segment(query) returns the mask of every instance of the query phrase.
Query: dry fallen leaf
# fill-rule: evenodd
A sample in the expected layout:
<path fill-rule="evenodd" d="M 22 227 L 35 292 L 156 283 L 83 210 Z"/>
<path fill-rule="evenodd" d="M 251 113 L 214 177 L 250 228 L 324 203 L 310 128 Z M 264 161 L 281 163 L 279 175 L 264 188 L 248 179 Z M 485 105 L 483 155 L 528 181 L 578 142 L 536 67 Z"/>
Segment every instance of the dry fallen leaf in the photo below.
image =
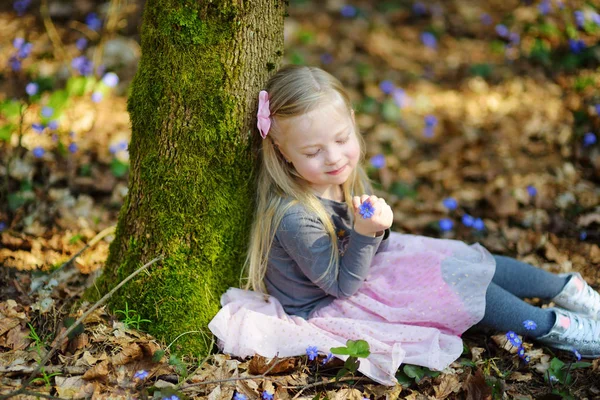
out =
<path fill-rule="evenodd" d="M 86 380 L 99 380 L 106 381 L 108 377 L 109 371 L 109 364 L 108 360 L 105 360 L 100 363 L 92 367 L 92 368 L 85 372 L 82 378 Z"/>
<path fill-rule="evenodd" d="M 436 381 L 440 380 L 438 385 L 434 386 L 435 395 L 436 399 L 444 399 L 452 393 L 456 393 L 460 390 L 462 386 L 458 379 L 457 375 L 444 374 L 437 378 L 436 377 Z"/>
<path fill-rule="evenodd" d="M 296 359 L 293 357 L 281 359 L 277 358 L 272 359 L 268 359 L 259 355 L 254 355 L 250 361 L 248 365 L 248 370 L 250 374 L 255 375 L 259 375 L 263 374 L 269 370 L 269 374 L 287 373 L 293 371 L 296 367 Z M 270 368 L 273 366 L 272 370 Z"/>
<path fill-rule="evenodd" d="M 469 375 L 465 383 L 465 389 L 467 393 L 466 400 L 492 400 L 492 391 L 491 387 L 487 385 L 485 378 L 481 370 L 479 368 L 474 375 Z"/>

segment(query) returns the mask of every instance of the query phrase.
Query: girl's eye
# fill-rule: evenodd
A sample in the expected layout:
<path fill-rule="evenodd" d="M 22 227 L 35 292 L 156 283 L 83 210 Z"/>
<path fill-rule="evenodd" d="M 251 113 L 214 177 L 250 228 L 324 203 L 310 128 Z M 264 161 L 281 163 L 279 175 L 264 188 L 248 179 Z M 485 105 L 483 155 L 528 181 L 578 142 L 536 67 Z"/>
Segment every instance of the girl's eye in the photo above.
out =
<path fill-rule="evenodd" d="M 349 135 L 344 139 L 337 142 L 340 144 L 344 144 L 349 141 L 350 136 Z"/>
<path fill-rule="evenodd" d="M 308 158 L 312 158 L 317 156 L 320 150 L 317 150 L 317 152 L 310 154 L 309 154 L 304 155 Z"/>

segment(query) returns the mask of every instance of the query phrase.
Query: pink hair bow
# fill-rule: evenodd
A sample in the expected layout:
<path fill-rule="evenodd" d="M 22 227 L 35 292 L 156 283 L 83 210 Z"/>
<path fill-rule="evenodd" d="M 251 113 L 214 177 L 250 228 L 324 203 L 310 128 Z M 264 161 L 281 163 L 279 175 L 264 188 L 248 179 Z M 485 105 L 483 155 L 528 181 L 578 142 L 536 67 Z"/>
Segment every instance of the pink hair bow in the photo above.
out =
<path fill-rule="evenodd" d="M 268 93 L 263 89 L 259 94 L 259 102 L 257 116 L 257 126 L 260 132 L 262 138 L 265 139 L 270 129 L 271 124 Z"/>

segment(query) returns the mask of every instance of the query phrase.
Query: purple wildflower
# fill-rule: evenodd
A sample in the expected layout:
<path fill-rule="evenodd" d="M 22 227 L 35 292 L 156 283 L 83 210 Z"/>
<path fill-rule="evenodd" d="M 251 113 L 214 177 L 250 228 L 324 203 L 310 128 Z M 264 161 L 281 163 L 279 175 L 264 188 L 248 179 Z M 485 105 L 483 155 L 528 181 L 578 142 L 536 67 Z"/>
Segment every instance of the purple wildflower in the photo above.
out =
<path fill-rule="evenodd" d="M 96 13 L 92 12 L 92 13 L 87 14 L 85 23 L 90 29 L 94 31 L 98 31 L 102 26 L 102 21 L 98 17 Z"/>
<path fill-rule="evenodd" d="M 39 85 L 38 84 L 34 82 L 31 82 L 27 84 L 25 88 L 26 93 L 30 96 L 33 96 L 38 93 L 39 87 Z"/>
<path fill-rule="evenodd" d="M 527 187 L 527 191 L 530 197 L 535 197 L 537 194 L 537 190 L 534 186 L 530 185 L 528 186 Z"/>
<path fill-rule="evenodd" d="M 524 321 L 523 322 L 523 326 L 524 326 L 526 330 L 534 330 L 537 328 L 537 324 L 532 320 L 526 320 Z"/>
<path fill-rule="evenodd" d="M 102 82 L 107 86 L 113 88 L 119 83 L 119 77 L 113 72 L 108 72 L 110 73 L 106 73 L 102 79 Z"/>
<path fill-rule="evenodd" d="M 17 72 L 21 70 L 21 61 L 17 58 L 13 56 L 9 58 L 9 63 L 12 70 L 12 71 Z"/>
<path fill-rule="evenodd" d="M 78 39 L 77 38 L 76 44 L 75 42 L 76 47 L 79 51 L 83 51 L 86 47 L 88 43 L 88 41 L 86 38 L 82 37 Z"/>
<path fill-rule="evenodd" d="M 587 233 L 584 229 L 583 231 L 581 231 L 579 235 L 579 239 L 582 241 L 585 241 L 587 238 Z"/>
<path fill-rule="evenodd" d="M 464 226 L 468 227 L 472 227 L 475 220 L 473 217 L 468 214 L 464 214 L 462 217 L 462 222 Z"/>
<path fill-rule="evenodd" d="M 592 20 L 596 25 L 600 25 L 600 14 L 596 12 L 593 12 L 592 15 Z"/>
<path fill-rule="evenodd" d="M 46 118 L 50 118 L 53 114 L 54 113 L 54 109 L 53 108 L 48 106 L 44 106 L 41 111 L 41 115 Z"/>
<path fill-rule="evenodd" d="M 445 232 L 448 231 L 452 230 L 454 223 L 451 219 L 446 218 L 442 218 L 444 219 L 439 220 L 438 224 L 441 231 Z"/>
<path fill-rule="evenodd" d="M 93 71 L 93 62 L 85 56 L 78 56 L 72 60 L 71 64 L 74 69 L 78 71 L 79 75 L 88 76 L 92 75 Z"/>
<path fill-rule="evenodd" d="M 375 209 L 368 199 L 359 206 L 359 214 L 365 219 L 371 218 L 374 214 Z"/>
<path fill-rule="evenodd" d="M 529 355 L 525 355 L 522 359 L 525 364 L 529 364 L 531 360 L 530 356 Z"/>
<path fill-rule="evenodd" d="M 125 140 L 121 140 L 117 145 L 117 149 L 122 151 L 127 150 L 128 146 L 128 142 Z"/>
<path fill-rule="evenodd" d="M 134 378 L 137 379 L 145 379 L 149 374 L 147 371 L 143 370 L 139 370 L 134 374 Z"/>
<path fill-rule="evenodd" d="M 392 92 L 392 96 L 395 104 L 401 109 L 405 107 L 407 103 L 408 98 L 407 97 L 404 90 L 399 88 L 395 88 Z"/>
<path fill-rule="evenodd" d="M 74 142 L 72 142 L 68 147 L 69 152 L 73 154 L 77 152 L 78 148 L 77 144 Z"/>
<path fill-rule="evenodd" d="M 94 103 L 99 103 L 102 99 L 103 96 L 101 92 L 96 91 L 92 93 L 91 98 Z"/>
<path fill-rule="evenodd" d="M 575 40 L 576 39 L 569 39 L 569 47 L 572 53 L 577 54 L 578 54 L 585 50 L 586 46 L 583 40 L 579 39 Z"/>
<path fill-rule="evenodd" d="M 518 347 L 522 345 L 522 341 L 517 334 L 513 331 L 508 331 L 506 334 L 507 339 L 508 339 L 513 346 Z"/>
<path fill-rule="evenodd" d="M 31 2 L 31 0 L 17 0 L 13 3 L 13 7 L 19 17 L 24 15 Z"/>
<path fill-rule="evenodd" d="M 307 346 L 306 352 L 308 359 L 312 361 L 315 360 L 318 355 L 318 348 L 315 346 L 309 346 L 308 348 Z"/>
<path fill-rule="evenodd" d="M 584 147 L 587 147 L 593 145 L 597 142 L 597 138 L 595 134 L 591 132 L 589 132 L 585 134 L 583 138 L 583 143 Z"/>
<path fill-rule="evenodd" d="M 485 225 L 481 218 L 476 218 L 473 222 L 473 228 L 478 231 L 482 231 L 485 229 Z"/>
<path fill-rule="evenodd" d="M 578 361 L 582 360 L 581 359 L 581 355 L 579 351 L 577 349 L 573 348 L 572 351 Z"/>
<path fill-rule="evenodd" d="M 263 391 L 261 396 L 263 400 L 273 400 L 273 394 L 270 393 L 266 391 Z"/>
<path fill-rule="evenodd" d="M 600 116 L 600 102 L 598 105 L 597 103 L 594 107 L 597 115 Z"/>
<path fill-rule="evenodd" d="M 454 210 L 456 209 L 458 204 L 457 203 L 456 199 L 455 199 L 451 197 L 447 197 L 449 198 L 445 198 L 442 202 L 445 207 L 450 210 Z"/>
<path fill-rule="evenodd" d="M 328 355 L 326 357 L 321 363 L 323 365 L 327 364 L 333 357 L 333 354 L 332 353 L 328 353 Z"/>
<path fill-rule="evenodd" d="M 384 93 L 387 94 L 391 94 L 395 87 L 393 82 L 389 80 L 383 80 L 379 85 L 380 90 Z"/>
<path fill-rule="evenodd" d="M 517 355 L 521 358 L 523 358 L 525 355 L 525 349 L 521 346 L 520 345 L 517 351 Z"/>
<path fill-rule="evenodd" d="M 35 158 L 41 158 L 45 153 L 45 151 L 43 147 L 37 146 L 39 147 L 35 147 L 32 152 Z"/>
<path fill-rule="evenodd" d="M 32 129 L 38 133 L 42 133 L 44 131 L 45 127 L 43 124 L 39 123 L 33 123 L 32 125 Z"/>
<path fill-rule="evenodd" d="M 432 49 L 436 49 L 437 47 L 437 40 L 435 36 L 435 35 L 430 32 L 423 32 L 421 35 L 421 40 L 423 44 L 427 47 Z"/>
<path fill-rule="evenodd" d="M 573 14 L 574 14 L 575 21 L 578 28 L 583 28 L 583 27 L 585 23 L 585 16 L 583 12 L 579 10 L 575 10 Z"/>
<path fill-rule="evenodd" d="M 7 226 L 5 222 L 4 221 L 0 221 L 0 232 L 4 231 L 5 230 Z"/>
<path fill-rule="evenodd" d="M 28 43 L 25 43 L 19 48 L 17 53 L 17 57 L 21 59 L 27 58 L 30 54 L 33 46 L 31 43 L 27 42 Z"/>
<path fill-rule="evenodd" d="M 356 16 L 357 14 L 357 8 L 352 5 L 344 5 L 341 10 L 340 12 L 343 17 L 348 18 L 352 18 Z"/>
<path fill-rule="evenodd" d="M 243 394 L 236 392 L 234 395 L 233 400 L 247 400 L 247 397 Z"/>
<path fill-rule="evenodd" d="M 498 35 L 499 36 L 504 38 L 508 36 L 509 35 L 509 31 L 507 27 L 503 24 L 498 24 L 497 26 L 496 24 L 495 30 Z"/>
<path fill-rule="evenodd" d="M 538 9 L 539 11 L 542 15 L 546 15 L 550 13 L 552 8 L 551 6 L 551 2 L 548 0 L 542 0 L 542 2 L 538 5 Z"/>
<path fill-rule="evenodd" d="M 437 125 L 437 118 L 433 115 L 426 115 L 424 119 L 425 125 L 428 127 L 433 127 Z"/>
<path fill-rule="evenodd" d="M 415 2 L 412 7 L 413 13 L 418 16 L 422 16 L 426 14 L 427 13 L 427 9 L 425 5 L 421 2 Z"/>
<path fill-rule="evenodd" d="M 378 154 L 372 157 L 371 156 L 370 162 L 373 167 L 377 169 L 380 169 L 384 167 L 386 162 L 385 157 L 383 154 Z"/>
<path fill-rule="evenodd" d="M 492 24 L 493 22 L 492 18 L 489 14 L 485 13 L 483 13 L 482 15 L 481 13 L 480 19 L 482 24 L 488 26 Z"/>
<path fill-rule="evenodd" d="M 333 62 L 333 56 L 329 53 L 323 53 L 320 58 L 321 62 L 326 65 L 327 65 Z"/>
<path fill-rule="evenodd" d="M 25 44 L 25 39 L 20 37 L 18 37 L 13 40 L 13 47 L 18 50 Z"/>
<path fill-rule="evenodd" d="M 47 125 L 49 129 L 54 130 L 58 129 L 58 121 L 54 120 L 50 120 Z"/>
<path fill-rule="evenodd" d="M 518 45 L 520 42 L 520 35 L 516 32 L 511 32 L 509 35 L 509 40 L 512 45 Z"/>

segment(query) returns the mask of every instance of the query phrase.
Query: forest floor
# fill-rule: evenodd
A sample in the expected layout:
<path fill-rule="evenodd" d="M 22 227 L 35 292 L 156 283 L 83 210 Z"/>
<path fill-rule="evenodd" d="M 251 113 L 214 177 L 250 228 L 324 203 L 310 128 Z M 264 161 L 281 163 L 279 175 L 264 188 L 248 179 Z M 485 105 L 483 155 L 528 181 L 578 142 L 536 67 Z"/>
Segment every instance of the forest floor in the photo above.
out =
<path fill-rule="evenodd" d="M 397 387 L 384 387 L 358 375 L 334 382 L 341 363 L 335 359 L 325 365 L 302 356 L 277 361 L 276 365 L 260 357 L 242 361 L 217 352 L 203 360 L 179 358 L 168 353 L 169 346 L 142 332 L 147 323 L 133 310 L 94 309 L 65 339 L 56 340 L 93 305 L 76 303 L 103 266 L 123 199 L 127 192 L 129 124 L 125 97 L 139 57 L 138 38 L 131 27 L 139 22 L 139 4 L 116 10 L 82 1 L 65 8 L 50 6 L 54 25 L 45 25 L 39 11 L 32 8 L 19 17 L 6 7 L 0 13 L 0 168 L 2 198 L 0 222 L 0 397 L 18 389 L 36 371 L 36 378 L 19 398 L 206 398 L 211 399 L 258 398 L 265 392 L 278 398 L 381 399 L 514 399 L 600 398 L 600 360 L 579 363 L 570 352 L 554 352 L 524 337 L 523 347 L 530 360 L 524 363 L 504 334 L 465 333 L 465 354 L 440 374 L 413 366 L 402 367 Z M 578 271 L 594 288 L 600 288 L 600 146 L 596 138 L 600 132 L 600 17 L 588 2 L 571 1 L 562 9 L 560 1 L 454 1 L 414 3 L 401 1 L 355 2 L 350 5 L 331 0 L 326 2 L 292 1 L 285 27 L 285 62 L 320 66 L 336 76 L 348 87 L 366 143 L 368 172 L 381 195 L 394 207 L 394 231 L 480 243 L 494 253 L 509 255 L 555 273 Z M 119 84 L 102 86 L 95 78 L 71 79 L 70 60 L 82 54 L 119 75 Z M 22 57 L 20 71 L 10 71 L 15 37 L 22 37 L 33 44 L 30 56 Z M 84 15 L 96 10 L 106 25 L 99 35 Z M 34 80 L 41 93 L 28 97 L 25 86 Z M 583 11 L 586 22 L 578 30 L 575 10 Z M 35 123 L 49 124 L 56 118 L 58 126 L 36 131 Z M 90 40 L 85 50 L 77 49 L 76 40 L 84 36 Z M 40 362 L 52 348 L 53 354 L 42 366 Z M 55 116 L 43 110 L 53 106 Z M 21 113 L 18 104 L 28 104 Z"/>

